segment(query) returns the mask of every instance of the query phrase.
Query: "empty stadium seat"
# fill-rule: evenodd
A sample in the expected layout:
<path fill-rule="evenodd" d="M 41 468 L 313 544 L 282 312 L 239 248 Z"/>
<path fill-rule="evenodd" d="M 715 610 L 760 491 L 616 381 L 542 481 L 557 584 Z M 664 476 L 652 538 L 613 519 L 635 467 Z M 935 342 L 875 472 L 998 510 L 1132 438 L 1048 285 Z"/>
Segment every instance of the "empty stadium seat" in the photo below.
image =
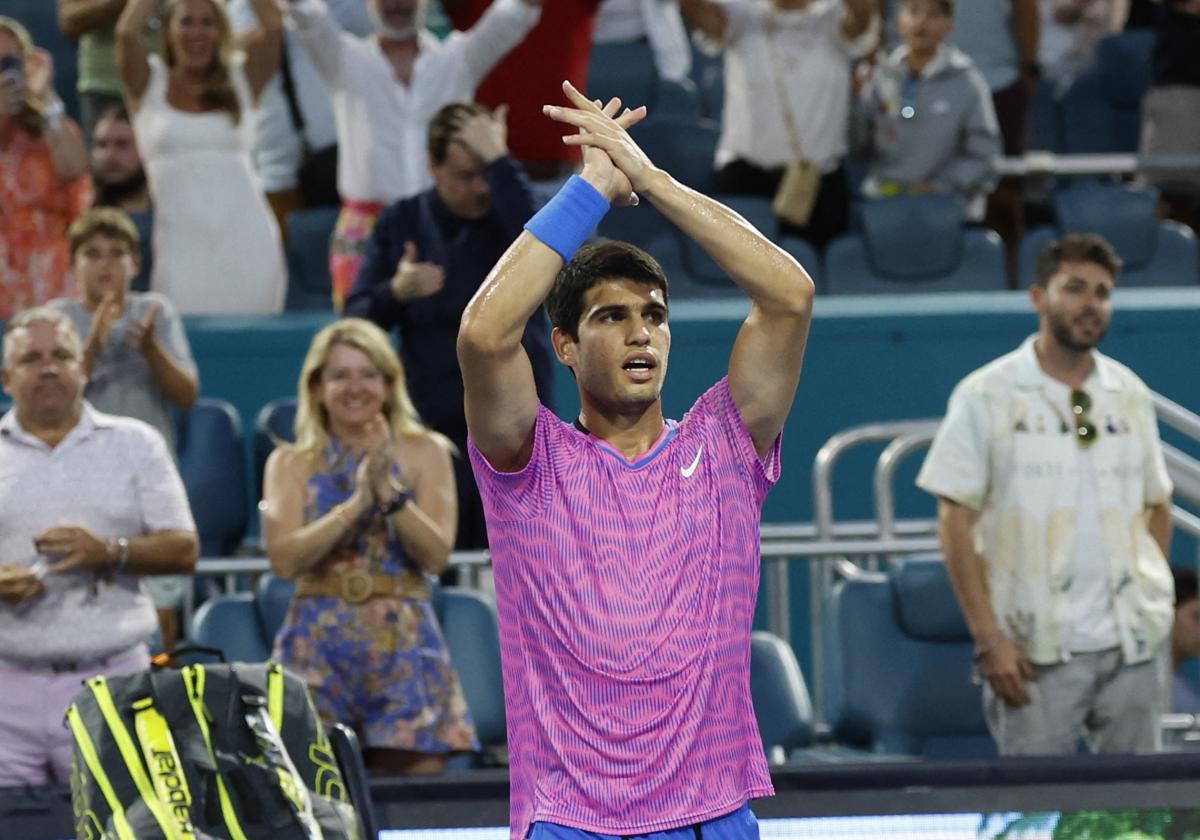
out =
<path fill-rule="evenodd" d="M 630 134 L 652 161 L 679 181 L 700 192 L 711 194 L 716 189 L 716 173 L 714 169 L 714 160 L 719 133 L 718 125 L 714 121 L 688 116 L 666 115 L 651 118 L 632 127 Z"/>
<path fill-rule="evenodd" d="M 273 638 L 266 635 L 262 627 L 254 595 L 250 593 L 235 593 L 215 596 L 202 603 L 193 617 L 188 636 L 190 642 L 219 649 L 223 652 L 227 661 L 258 662 L 265 661 L 270 655 Z"/>
<path fill-rule="evenodd" d="M 255 607 L 265 640 L 268 646 L 273 645 L 273 641 L 285 619 L 295 591 L 295 582 L 280 577 L 272 572 L 265 572 L 259 576 L 254 592 Z"/>
<path fill-rule="evenodd" d="M 887 574 L 865 574 L 860 578 L 840 581 L 829 595 L 824 623 L 825 693 L 826 713 L 836 741 L 880 754 L 952 758 L 989 757 L 997 753 L 983 719 L 981 688 L 972 682 L 973 644 L 940 556 L 925 555 L 898 560 Z"/>
<path fill-rule="evenodd" d="M 794 750 L 810 746 L 814 739 L 814 723 L 811 699 L 793 650 L 785 641 L 772 633 L 757 631 L 752 634 L 750 686 L 756 716 L 765 751 L 772 763 L 781 763 L 788 760 Z"/>
<path fill-rule="evenodd" d="M 262 479 L 266 461 L 278 442 L 294 442 L 294 421 L 297 408 L 297 399 L 293 397 L 283 397 L 271 401 L 263 406 L 255 420 L 253 447 L 257 497 L 261 498 Z"/>
<path fill-rule="evenodd" d="M 246 531 L 247 519 L 247 490 L 241 422 L 234 407 L 226 401 L 212 398 L 200 398 L 190 410 L 176 414 L 178 464 L 200 537 L 202 556 L 220 556 L 232 553 L 240 543 Z"/>
<path fill-rule="evenodd" d="M 592 46 L 587 81 L 587 92 L 589 96 L 606 101 L 615 96 L 631 107 L 651 104 L 658 78 L 653 56 L 648 40 L 630 42 L 598 44 Z"/>
<path fill-rule="evenodd" d="M 320 207 L 287 213 L 288 240 L 285 244 L 285 254 L 288 271 L 288 288 L 285 308 L 289 311 L 316 310 L 330 310 L 332 306 L 332 283 L 329 271 L 329 245 L 339 212 L 339 207 Z"/>
<path fill-rule="evenodd" d="M 497 613 L 494 599 L 479 592 L 457 587 L 442 587 L 434 600 L 440 625 L 475 724 L 480 743 L 484 750 L 505 746 L 507 738 Z"/>
<path fill-rule="evenodd" d="M 635 207 L 615 208 L 607 213 L 597 229 L 597 235 L 603 238 L 623 241 L 636 245 L 650 253 L 661 264 L 669 279 L 673 282 L 676 275 L 685 271 L 678 237 L 674 225 L 668 221 L 647 201 Z"/>
<path fill-rule="evenodd" d="M 1061 104 L 1055 93 L 1053 84 L 1044 78 L 1037 83 L 1029 112 L 1030 134 L 1029 149 L 1058 153 L 1062 151 L 1062 121 Z"/>
<path fill-rule="evenodd" d="M 831 294 L 1001 290 L 1008 286 L 1001 239 L 991 230 L 964 227 L 963 203 L 955 196 L 905 196 L 863 202 L 860 208 L 862 231 L 840 236 L 828 245 L 824 260 L 825 289 Z"/>
<path fill-rule="evenodd" d="M 1076 79 L 1061 100 L 1062 151 L 1068 153 L 1109 153 L 1137 151 L 1140 131 L 1142 97 L 1151 85 L 1151 58 L 1154 40 L 1153 29 L 1128 31 L 1108 36 L 1097 43 L 1096 66 Z"/>
<path fill-rule="evenodd" d="M 1188 226 L 1169 220 L 1160 220 L 1157 215 L 1158 191 L 1151 187 L 1090 183 L 1084 183 L 1055 195 L 1054 200 L 1057 227 L 1042 226 L 1027 233 L 1019 245 L 1019 275 L 1022 286 L 1032 285 L 1037 257 L 1044 247 L 1060 235 L 1068 233 L 1096 233 L 1104 237 L 1114 248 L 1125 264 L 1117 283 L 1123 287 L 1166 286 L 1193 286 L 1200 282 L 1200 245 L 1194 232 Z"/>

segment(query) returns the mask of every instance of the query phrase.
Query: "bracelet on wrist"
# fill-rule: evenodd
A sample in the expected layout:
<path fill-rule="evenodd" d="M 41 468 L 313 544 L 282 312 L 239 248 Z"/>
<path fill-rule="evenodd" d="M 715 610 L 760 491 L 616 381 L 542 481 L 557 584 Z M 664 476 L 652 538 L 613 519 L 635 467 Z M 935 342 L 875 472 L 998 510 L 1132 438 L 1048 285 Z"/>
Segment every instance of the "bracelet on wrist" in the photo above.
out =
<path fill-rule="evenodd" d="M 402 510 L 412 498 L 412 494 L 407 490 L 402 490 L 394 499 L 389 502 L 377 506 L 377 510 L 384 516 L 388 516 Z"/>
<path fill-rule="evenodd" d="M 114 571 L 123 571 L 129 563 L 129 539 L 124 537 L 118 537 L 106 539 L 106 553 L 107 567 Z"/>

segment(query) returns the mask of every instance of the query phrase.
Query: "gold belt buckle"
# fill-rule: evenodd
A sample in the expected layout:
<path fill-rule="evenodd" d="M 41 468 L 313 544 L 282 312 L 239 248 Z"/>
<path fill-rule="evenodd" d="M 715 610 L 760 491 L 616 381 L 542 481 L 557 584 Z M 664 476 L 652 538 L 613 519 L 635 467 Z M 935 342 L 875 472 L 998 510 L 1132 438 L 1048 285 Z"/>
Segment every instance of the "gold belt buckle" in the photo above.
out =
<path fill-rule="evenodd" d="M 341 597 L 346 601 L 353 604 L 362 604 L 370 598 L 374 591 L 373 580 L 369 574 L 361 570 L 350 570 L 342 574 L 340 582 Z"/>

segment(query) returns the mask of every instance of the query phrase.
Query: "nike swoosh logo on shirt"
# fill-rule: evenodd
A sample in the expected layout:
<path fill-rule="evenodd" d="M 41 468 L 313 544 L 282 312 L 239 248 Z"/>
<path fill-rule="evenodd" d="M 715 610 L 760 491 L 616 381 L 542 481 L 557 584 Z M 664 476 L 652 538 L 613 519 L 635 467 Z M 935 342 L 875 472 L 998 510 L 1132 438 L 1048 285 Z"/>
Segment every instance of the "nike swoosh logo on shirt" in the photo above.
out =
<path fill-rule="evenodd" d="M 703 449 L 702 445 L 698 450 L 692 463 L 687 467 L 681 467 L 681 475 L 685 478 L 690 478 L 695 471 L 699 463 Z"/>

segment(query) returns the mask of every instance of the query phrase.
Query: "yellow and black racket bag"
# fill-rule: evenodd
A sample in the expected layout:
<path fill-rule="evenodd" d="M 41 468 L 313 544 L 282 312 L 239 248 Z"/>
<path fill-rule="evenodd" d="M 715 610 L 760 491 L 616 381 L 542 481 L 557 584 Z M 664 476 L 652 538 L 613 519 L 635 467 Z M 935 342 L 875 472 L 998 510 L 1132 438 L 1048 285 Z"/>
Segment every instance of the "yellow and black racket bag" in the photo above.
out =
<path fill-rule="evenodd" d="M 328 740 L 303 682 L 274 662 L 199 665 L 87 680 L 67 711 L 66 721 L 75 741 L 71 787 L 77 838 L 88 840 L 358 840 L 358 820 Z"/>

